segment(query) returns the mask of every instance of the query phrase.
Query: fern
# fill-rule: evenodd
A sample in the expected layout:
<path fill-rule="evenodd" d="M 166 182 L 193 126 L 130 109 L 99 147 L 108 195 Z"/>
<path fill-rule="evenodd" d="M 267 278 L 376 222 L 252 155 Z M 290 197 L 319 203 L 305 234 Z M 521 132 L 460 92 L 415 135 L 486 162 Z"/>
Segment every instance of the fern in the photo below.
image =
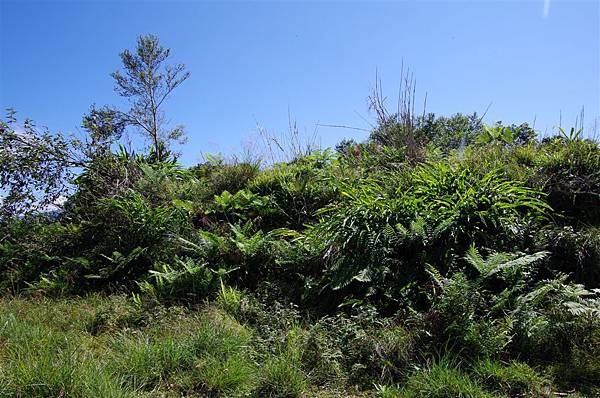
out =
<path fill-rule="evenodd" d="M 472 267 L 478 271 L 480 278 L 485 279 L 508 270 L 518 269 L 527 272 L 530 266 L 535 263 L 548 257 L 550 253 L 545 251 L 539 252 L 529 255 L 521 253 L 494 253 L 484 260 L 478 250 L 472 246 L 468 251 L 464 258 Z"/>

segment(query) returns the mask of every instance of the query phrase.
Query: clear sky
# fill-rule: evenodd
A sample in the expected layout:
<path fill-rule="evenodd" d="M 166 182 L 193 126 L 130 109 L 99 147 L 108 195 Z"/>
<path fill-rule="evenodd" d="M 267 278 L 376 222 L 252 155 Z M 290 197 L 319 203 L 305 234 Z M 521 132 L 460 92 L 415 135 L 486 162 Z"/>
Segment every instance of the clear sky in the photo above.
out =
<path fill-rule="evenodd" d="M 55 131 L 70 132 L 78 130 L 82 116 L 92 104 L 123 104 L 113 91 L 111 72 L 119 68 L 119 52 L 134 45 L 138 34 L 155 33 L 172 52 L 172 61 L 186 63 L 193 76 L 175 92 L 166 109 L 171 121 L 186 125 L 190 140 L 183 149 L 183 162 L 190 165 L 198 161 L 202 152 L 236 152 L 246 140 L 256 136 L 257 124 L 275 133 L 287 130 L 289 109 L 302 131 L 313 132 L 317 124 L 339 124 L 368 128 L 374 116 L 369 114 L 366 99 L 374 84 L 377 69 L 392 108 L 398 87 L 402 62 L 411 68 L 417 79 L 418 102 L 427 91 L 427 110 L 439 114 L 482 112 L 492 103 L 485 120 L 512 123 L 536 121 L 536 130 L 551 132 L 562 114 L 562 126 L 570 126 L 584 105 L 588 129 L 600 113 L 600 1 L 546 0 L 518 1 L 279 2 L 125 1 L 0 1 L 0 108 L 14 107 L 21 117 L 29 117 Z M 319 126 L 317 131 L 323 146 L 333 145 L 344 137 L 362 140 L 367 133 Z"/>

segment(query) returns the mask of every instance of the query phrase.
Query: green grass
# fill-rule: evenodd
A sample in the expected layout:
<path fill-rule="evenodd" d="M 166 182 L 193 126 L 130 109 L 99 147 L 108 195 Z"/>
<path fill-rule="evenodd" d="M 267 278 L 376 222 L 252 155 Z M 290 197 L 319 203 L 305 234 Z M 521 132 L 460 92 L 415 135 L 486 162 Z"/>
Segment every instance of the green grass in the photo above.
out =
<path fill-rule="evenodd" d="M 87 299 L 33 301 L 20 299 L 2 300 L 0 307 L 0 395 L 8 397 L 122 397 L 174 393 L 188 395 L 232 396 L 250 391 L 257 371 L 249 346 L 250 332 L 226 314 L 214 308 L 193 312 L 175 308 L 171 309 L 160 308 L 154 313 L 148 313 L 144 322 L 137 321 L 133 327 L 127 322 L 113 321 L 139 310 L 118 296 L 108 298 L 91 297 Z"/>
<path fill-rule="evenodd" d="M 413 375 L 410 376 L 404 388 L 398 392 L 398 397 L 441 398 L 446 398 L 450 397 L 459 398 L 490 398 L 498 396 L 485 390 L 484 387 L 471 378 L 468 374 L 460 370 L 458 366 L 448 357 L 443 357 L 425 369 L 416 371 Z"/>
<path fill-rule="evenodd" d="M 550 381 L 539 374 L 531 367 L 526 363 L 515 361 L 510 362 L 506 364 L 488 359 L 473 364 L 473 372 L 476 377 L 482 384 L 487 386 L 495 391 L 509 395 L 550 396 Z"/>
<path fill-rule="evenodd" d="M 0 397 L 137 397 L 172 396 L 225 397 L 245 396 L 300 397 L 307 387 L 306 379 L 300 368 L 299 355 L 289 350 L 272 357 L 259 356 L 254 347 L 257 343 L 254 332 L 238 322 L 218 306 L 210 306 L 197 310 L 178 308 L 155 307 L 143 311 L 121 296 L 105 297 L 92 296 L 78 299 L 40 300 L 14 298 L 0 300 Z"/>
<path fill-rule="evenodd" d="M 299 367 L 299 364 L 297 360 L 284 353 L 279 356 L 272 359 L 265 364 L 262 370 L 262 376 L 258 390 L 260 396 L 282 398 L 300 398 L 307 387 L 305 376 Z"/>
<path fill-rule="evenodd" d="M 414 349 L 414 342 L 402 327 L 393 327 L 371 335 L 353 324 L 365 350 L 359 354 L 345 346 L 338 347 L 341 356 L 335 373 L 341 377 L 315 377 L 314 359 L 325 352 L 307 344 L 306 336 L 314 325 L 288 324 L 279 328 L 259 330 L 260 325 L 249 326 L 240 323 L 218 304 L 193 309 L 157 306 L 142 309 L 124 296 L 91 296 L 83 298 L 58 299 L 0 298 L 0 397 L 262 397 L 294 398 L 313 397 L 451 397 L 480 398 L 526 396 L 544 397 L 556 390 L 549 377 L 523 362 L 503 362 L 487 360 L 459 362 L 448 354 L 433 362 L 406 354 Z M 365 374 L 365 384 L 354 385 L 350 376 L 360 361 L 375 372 Z M 329 331 L 319 329 L 333 342 L 340 330 L 333 328 Z M 402 364 L 404 370 L 396 374 L 388 370 L 398 366 L 394 361 Z"/>
<path fill-rule="evenodd" d="M 1 362 L 0 373 L 0 395 L 8 397 L 58 397 L 62 396 L 77 397 L 124 397 L 129 396 L 130 390 L 122 385 L 118 375 L 113 374 L 99 356 L 87 348 L 83 337 L 71 332 L 61 332 L 42 325 L 37 325 L 17 319 L 15 316 L 2 314 L 0 336 L 2 342 L 0 353 Z"/>

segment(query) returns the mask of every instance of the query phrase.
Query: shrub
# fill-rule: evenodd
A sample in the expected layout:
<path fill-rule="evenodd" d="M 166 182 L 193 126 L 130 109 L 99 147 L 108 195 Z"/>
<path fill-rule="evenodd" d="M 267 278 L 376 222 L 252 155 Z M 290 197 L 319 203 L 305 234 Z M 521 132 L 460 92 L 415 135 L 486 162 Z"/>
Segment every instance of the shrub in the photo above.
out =
<path fill-rule="evenodd" d="M 174 204 L 155 206 L 141 194 L 131 190 L 123 196 L 99 199 L 94 219 L 82 224 L 78 238 L 87 242 L 80 249 L 87 266 L 76 265 L 69 268 L 63 267 L 71 276 L 70 284 L 78 283 L 83 290 L 111 286 L 123 286 L 133 289 L 137 280 L 148 272 L 154 262 L 158 262 L 173 258 L 179 248 L 178 240 L 172 238 L 177 235 L 186 235 L 191 228 L 188 209 Z M 56 273 L 56 277 L 62 277 L 61 273 Z"/>
<path fill-rule="evenodd" d="M 373 380 L 381 382 L 390 383 L 403 380 L 408 374 L 411 362 L 418 360 L 414 338 L 406 329 L 400 326 L 389 326 L 379 331 L 367 330 L 368 334 L 358 336 L 351 344 L 354 348 L 350 351 L 354 354 L 359 352 L 363 355 L 357 356 L 352 355 L 345 362 L 357 361 L 351 366 L 351 379 L 364 385 Z M 364 366 L 355 366 L 361 364 Z"/>
<path fill-rule="evenodd" d="M 488 303 L 484 294 L 466 280 L 463 274 L 457 274 L 447 281 L 441 294 L 436 298 L 433 309 L 441 322 L 440 326 L 443 330 L 434 330 L 435 334 L 442 333 L 437 336 L 440 342 L 448 341 L 453 349 L 459 351 L 464 350 L 463 355 L 476 356 L 483 356 L 494 355 L 502 352 L 511 341 L 512 337 L 511 332 L 512 323 L 510 319 L 496 319 L 489 314 Z"/>
<path fill-rule="evenodd" d="M 302 363 L 311 381 L 320 384 L 328 385 L 345 381 L 363 388 L 369 388 L 374 380 L 387 383 L 402 380 L 409 371 L 409 364 L 417 359 L 417 348 L 415 336 L 408 330 L 389 319 L 381 319 L 371 310 L 366 307 L 356 309 L 355 315 L 339 314 L 333 317 L 324 317 L 309 328 L 300 336 Z"/>
<path fill-rule="evenodd" d="M 139 193 L 131 192 L 127 195 L 121 197 L 101 200 L 101 211 L 112 214 L 110 229 L 103 232 L 113 234 L 109 237 L 116 240 L 111 243 L 113 250 L 125 252 L 136 247 L 148 248 L 157 251 L 164 249 L 157 244 L 164 244 L 165 237 L 169 234 L 178 234 L 187 227 L 187 210 L 177 206 L 163 206 L 155 207 Z"/>
<path fill-rule="evenodd" d="M 598 380 L 600 380 L 600 327 L 596 324 L 587 324 L 583 323 L 583 327 L 590 329 L 583 334 L 581 330 L 576 329 L 577 337 L 573 344 L 568 360 L 550 365 L 549 370 L 558 384 L 564 387 L 576 388 L 585 392 L 592 396 L 596 394 L 587 391 L 595 389 L 597 395 L 599 385 Z"/>
<path fill-rule="evenodd" d="M 271 198 L 255 194 L 247 190 L 241 190 L 232 195 L 228 190 L 221 193 L 222 194 L 214 196 L 214 209 L 207 210 L 206 214 L 215 214 L 224 219 L 229 223 L 235 223 L 239 221 L 247 221 L 251 220 L 259 222 L 263 218 L 276 216 L 278 213 L 271 203 Z"/>
<path fill-rule="evenodd" d="M 327 322 L 327 318 L 320 320 L 314 325 L 309 328 L 301 337 L 302 341 L 302 353 L 301 358 L 302 364 L 311 382 L 320 385 L 336 384 L 346 379 L 346 369 L 344 369 L 344 355 L 341 344 L 343 338 L 337 330 L 331 328 L 332 324 Z"/>
<path fill-rule="evenodd" d="M 517 182 L 507 180 L 494 171 L 482 176 L 471 170 L 442 162 L 416 167 L 409 186 L 393 189 L 395 181 L 390 178 L 362 180 L 352 184 L 340 184 L 340 192 L 344 200 L 321 209 L 317 214 L 323 218 L 307 233 L 308 243 L 325 242 L 323 257 L 326 266 L 323 272 L 322 287 L 338 291 L 336 300 L 341 300 L 351 291 L 360 298 L 370 297 L 387 305 L 400 298 L 411 285 L 427 279 L 424 264 L 428 263 L 444 272 L 456 265 L 458 258 L 471 244 L 482 244 L 488 247 L 509 248 L 524 246 L 530 237 L 532 224 L 540 220 L 549 209 L 538 193 Z"/>
<path fill-rule="evenodd" d="M 498 170 L 492 170 L 482 175 L 475 170 L 442 162 L 421 166 L 414 172 L 412 185 L 404 199 L 412 209 L 420 214 L 425 220 L 434 219 L 436 224 L 449 223 L 448 231 L 451 240 L 445 244 L 464 250 L 471 244 L 499 249 L 512 247 L 527 238 L 528 221 L 535 221 L 545 217 L 550 208 L 543 199 L 543 193 L 530 189 L 517 181 L 507 180 Z"/>
<path fill-rule="evenodd" d="M 145 296 L 159 302 L 168 303 L 173 303 L 179 301 L 197 302 L 207 298 L 213 292 L 218 288 L 218 275 L 214 271 L 207 267 L 207 263 L 198 263 L 189 258 L 186 259 L 176 258 L 174 266 L 164 263 L 159 264 L 158 269 L 150 270 L 150 280 L 143 281 L 138 283 L 141 293 Z"/>
<path fill-rule="evenodd" d="M 300 158 L 288 164 L 278 164 L 267 170 L 261 172 L 248 185 L 249 190 L 263 196 L 270 196 L 278 212 L 273 219 L 263 221 L 268 225 L 275 227 L 300 228 L 305 224 L 314 219 L 314 212 L 332 201 L 335 197 L 334 187 L 329 178 L 331 170 L 329 166 L 333 161 L 329 152 L 320 153 L 316 151 L 314 154 Z"/>
<path fill-rule="evenodd" d="M 586 342 L 593 341 L 593 337 L 600 327 L 598 320 L 600 313 L 600 300 L 598 296 L 598 291 L 588 291 L 584 286 L 568 282 L 565 275 L 552 279 L 538 282 L 534 288 L 519 297 L 514 313 L 516 318 L 515 326 L 516 342 L 519 351 L 536 359 L 568 362 L 572 357 L 574 348 L 585 346 Z"/>
<path fill-rule="evenodd" d="M 222 159 L 215 157 L 210 157 L 207 162 L 196 166 L 191 169 L 195 176 L 205 183 L 204 192 L 200 193 L 200 197 L 194 199 L 197 201 L 203 201 L 220 194 L 225 191 L 232 192 L 237 192 L 246 188 L 248 183 L 259 174 L 260 164 L 256 162 L 233 162 L 229 164 L 225 163 Z"/>
<path fill-rule="evenodd" d="M 230 232 L 229 241 L 231 248 L 228 258 L 231 265 L 236 267 L 231 276 L 241 286 L 248 288 L 255 289 L 261 281 L 270 281 L 276 283 L 282 281 L 287 277 L 285 274 L 286 270 L 281 263 L 281 252 L 287 248 L 288 244 L 279 238 L 276 232 L 270 233 L 266 233 L 259 229 L 257 230 L 253 223 L 249 222 L 243 225 L 230 225 Z"/>
<path fill-rule="evenodd" d="M 583 227 L 579 229 L 575 229 L 571 226 L 565 226 L 561 227 L 549 228 L 540 231 L 539 244 L 551 252 L 550 262 L 549 266 L 552 271 L 570 274 L 575 282 L 581 283 L 590 288 L 596 288 L 600 287 L 600 228 L 596 227 Z"/>
<path fill-rule="evenodd" d="M 14 220 L 4 223 L 0 226 L 0 233 L 3 237 L 0 241 L 0 290 L 16 293 L 25 289 L 30 284 L 39 281 L 41 275 L 62 265 L 66 262 L 63 256 L 71 254 L 73 249 L 72 242 L 76 240 L 78 225 L 51 221 L 41 217 L 37 219 Z M 73 291 L 75 287 L 61 284 L 60 290 Z"/>
<path fill-rule="evenodd" d="M 463 350 L 470 356 L 491 356 L 499 354 L 512 342 L 516 315 L 519 309 L 519 301 L 523 299 L 534 273 L 534 266 L 546 257 L 548 253 L 542 252 L 527 255 L 520 253 L 494 253 L 483 259 L 478 250 L 472 247 L 464 258 L 472 269 L 465 269 L 473 276 L 469 278 L 462 272 L 454 274 L 450 277 L 444 277 L 432 267 L 429 271 L 435 284 L 439 289 L 434 296 L 431 316 L 435 321 L 432 325 L 432 333 L 443 341 L 450 342 L 454 349 Z"/>
<path fill-rule="evenodd" d="M 597 142 L 577 138 L 572 140 L 561 138 L 554 138 L 545 144 L 543 156 L 539 156 L 537 163 L 539 168 L 539 182 L 547 197 L 548 202 L 554 210 L 566 215 L 568 223 L 588 225 L 598 225 L 600 221 L 600 212 L 598 203 L 600 192 L 600 147 Z"/>

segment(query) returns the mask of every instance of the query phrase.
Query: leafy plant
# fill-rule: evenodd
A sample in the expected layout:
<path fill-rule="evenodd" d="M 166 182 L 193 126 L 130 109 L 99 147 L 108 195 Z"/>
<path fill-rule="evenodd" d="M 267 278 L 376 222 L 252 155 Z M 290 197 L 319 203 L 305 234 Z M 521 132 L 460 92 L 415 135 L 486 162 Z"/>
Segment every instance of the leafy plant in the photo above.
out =
<path fill-rule="evenodd" d="M 252 193 L 247 190 L 241 190 L 232 195 L 227 190 L 214 197 L 215 209 L 207 211 L 207 214 L 215 213 L 224 216 L 228 223 L 234 222 L 238 220 L 255 220 L 259 217 L 271 216 L 276 211 L 271 202 L 271 198 Z"/>

